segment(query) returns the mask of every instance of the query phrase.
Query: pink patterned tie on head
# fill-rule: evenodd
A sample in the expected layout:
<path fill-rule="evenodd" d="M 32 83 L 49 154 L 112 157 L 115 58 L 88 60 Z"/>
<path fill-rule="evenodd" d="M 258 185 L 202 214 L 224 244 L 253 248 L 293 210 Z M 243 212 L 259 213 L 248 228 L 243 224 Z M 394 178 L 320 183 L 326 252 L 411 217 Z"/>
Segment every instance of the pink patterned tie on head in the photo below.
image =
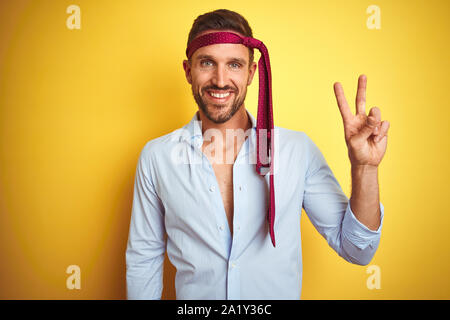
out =
<path fill-rule="evenodd" d="M 195 39 L 191 42 L 186 50 L 187 57 L 190 58 L 196 50 L 202 47 L 210 45 L 223 43 L 242 44 L 250 48 L 257 49 L 261 52 L 261 56 L 258 62 L 259 74 L 259 90 L 258 107 L 256 136 L 257 144 L 257 157 L 256 170 L 259 175 L 266 175 L 261 170 L 262 167 L 270 167 L 269 175 L 270 183 L 270 194 L 268 212 L 269 230 L 272 243 L 275 248 L 275 236 L 274 232 L 275 212 L 274 179 L 273 167 L 274 143 L 271 135 L 274 129 L 273 120 L 272 101 L 271 78 L 271 73 L 269 57 L 267 49 L 261 41 L 250 37 L 242 37 L 234 33 L 228 32 L 213 32 L 201 36 Z M 260 133 L 261 128 L 264 135 L 267 132 L 266 149 L 268 161 L 263 161 L 268 164 L 261 164 L 260 144 L 264 142 L 261 138 Z"/>

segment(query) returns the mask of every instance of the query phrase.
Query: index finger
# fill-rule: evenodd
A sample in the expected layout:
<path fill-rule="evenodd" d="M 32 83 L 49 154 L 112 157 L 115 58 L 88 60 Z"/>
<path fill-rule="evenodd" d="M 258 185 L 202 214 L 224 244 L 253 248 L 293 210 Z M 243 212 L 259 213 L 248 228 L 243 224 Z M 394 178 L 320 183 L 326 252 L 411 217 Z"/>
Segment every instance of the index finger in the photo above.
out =
<path fill-rule="evenodd" d="M 334 91 L 338 105 L 340 112 L 344 122 L 347 122 L 352 116 L 350 109 L 346 100 L 342 86 L 338 81 L 334 85 Z"/>

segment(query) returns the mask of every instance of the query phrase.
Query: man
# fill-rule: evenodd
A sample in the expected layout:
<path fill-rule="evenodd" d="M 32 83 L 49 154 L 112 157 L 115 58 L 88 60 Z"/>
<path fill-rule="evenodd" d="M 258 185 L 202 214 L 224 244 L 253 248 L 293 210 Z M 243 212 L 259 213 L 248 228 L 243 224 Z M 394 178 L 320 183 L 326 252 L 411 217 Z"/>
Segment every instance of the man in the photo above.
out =
<path fill-rule="evenodd" d="M 346 197 L 318 148 L 305 133 L 276 127 L 274 135 L 276 149 L 273 155 L 276 169 L 266 176 L 255 173 L 256 121 L 244 106 L 247 87 L 252 81 L 257 67 L 253 59 L 253 50 L 241 44 L 227 43 L 200 46 L 182 65 L 199 109 L 187 125 L 166 135 L 149 141 L 142 150 L 137 167 L 130 230 L 126 254 L 127 268 L 127 295 L 129 299 L 161 299 L 164 254 L 167 250 L 168 257 L 177 270 L 175 282 L 177 299 L 299 299 L 301 291 L 302 261 L 301 250 L 300 215 L 302 206 L 315 227 L 333 249 L 344 259 L 354 264 L 365 265 L 370 262 L 378 247 L 384 211 L 379 199 L 377 175 L 378 166 L 386 150 L 389 123 L 381 120 L 379 108 L 372 108 L 367 116 L 365 112 L 365 98 L 366 76 L 359 77 L 355 116 L 351 113 L 339 82 L 333 86 L 344 123 L 345 138 L 351 163 L 352 193 L 350 200 Z M 188 47 L 196 39 L 210 33 L 231 32 L 242 37 L 253 37 L 247 21 L 239 14 L 226 10 L 218 10 L 201 15 L 195 20 L 189 36 Z M 268 231 L 267 215 L 270 175 L 274 176 L 276 218 L 273 228 L 276 235 L 276 246 Z"/>

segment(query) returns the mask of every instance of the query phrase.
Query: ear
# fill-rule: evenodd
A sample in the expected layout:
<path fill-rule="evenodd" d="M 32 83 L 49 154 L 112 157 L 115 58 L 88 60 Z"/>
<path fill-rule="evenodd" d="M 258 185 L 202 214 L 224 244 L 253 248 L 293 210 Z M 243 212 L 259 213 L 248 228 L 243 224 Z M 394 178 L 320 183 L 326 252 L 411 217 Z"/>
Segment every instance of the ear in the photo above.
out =
<path fill-rule="evenodd" d="M 252 62 L 252 63 L 249 69 L 249 74 L 247 86 L 250 85 L 256 72 L 257 65 L 256 62 Z"/>
<path fill-rule="evenodd" d="M 192 84 L 191 68 L 190 64 L 188 60 L 184 60 L 183 62 L 183 66 L 185 73 L 186 78 L 189 84 Z"/>

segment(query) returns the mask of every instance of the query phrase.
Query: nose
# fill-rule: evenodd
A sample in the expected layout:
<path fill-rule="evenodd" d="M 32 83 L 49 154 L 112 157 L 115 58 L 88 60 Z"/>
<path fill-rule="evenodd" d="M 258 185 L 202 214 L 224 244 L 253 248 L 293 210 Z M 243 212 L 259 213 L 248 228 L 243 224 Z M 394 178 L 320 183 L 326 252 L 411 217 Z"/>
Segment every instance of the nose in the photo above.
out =
<path fill-rule="evenodd" d="M 212 80 L 213 84 L 220 88 L 223 88 L 226 84 L 227 76 L 227 72 L 225 66 L 219 64 L 215 70 L 214 73 Z"/>

